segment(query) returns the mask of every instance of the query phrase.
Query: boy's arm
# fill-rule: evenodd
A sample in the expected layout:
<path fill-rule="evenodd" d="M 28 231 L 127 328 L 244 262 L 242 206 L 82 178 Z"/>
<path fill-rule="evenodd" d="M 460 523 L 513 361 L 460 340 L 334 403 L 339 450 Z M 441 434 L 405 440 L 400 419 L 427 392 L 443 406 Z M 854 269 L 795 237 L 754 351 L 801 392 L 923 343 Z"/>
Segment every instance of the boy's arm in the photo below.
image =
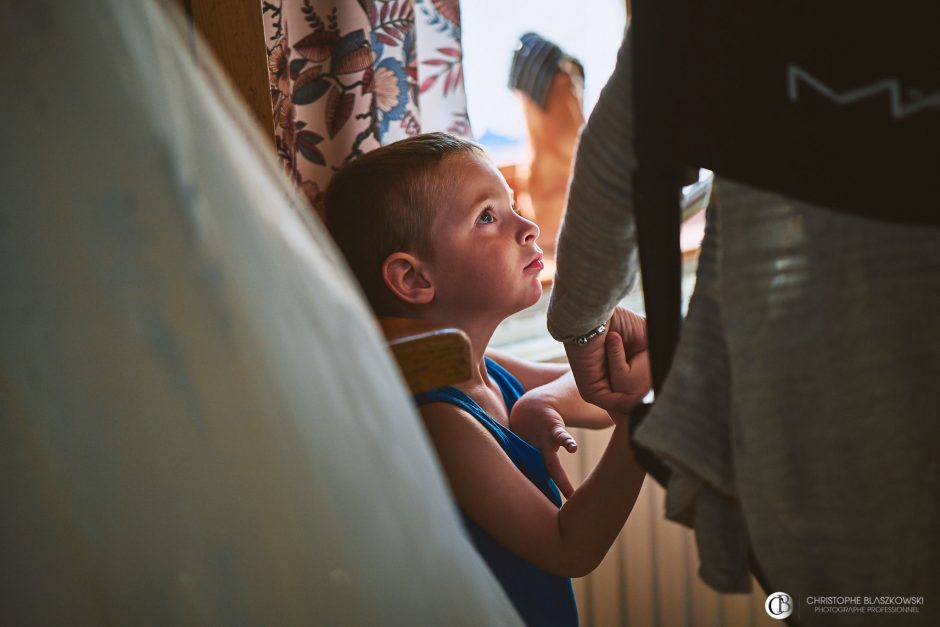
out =
<path fill-rule="evenodd" d="M 579 392 L 570 368 L 565 364 L 538 364 L 494 351 L 487 351 L 487 355 L 499 363 L 516 377 L 527 391 L 513 406 L 509 419 L 509 428 L 541 452 L 550 475 L 564 496 L 570 498 L 574 490 L 573 486 L 559 459 L 558 450 L 562 446 L 570 453 L 577 452 L 577 443 L 566 427 L 606 428 L 614 424 L 609 414 L 604 410 L 583 400 Z"/>
<path fill-rule="evenodd" d="M 526 392 L 517 403 L 512 412 L 515 416 L 518 406 L 547 405 L 560 414 L 566 426 L 599 429 L 612 426 L 613 422 L 608 413 L 602 409 L 583 400 L 579 392 L 569 365 L 563 364 L 531 362 L 499 351 L 487 350 L 486 355 L 501 365 L 518 379 Z M 511 429 L 519 434 L 515 427 L 511 422 Z"/>
<path fill-rule="evenodd" d="M 564 496 L 570 498 L 574 489 L 559 459 L 558 450 L 563 446 L 570 454 L 577 451 L 577 443 L 566 427 L 574 426 L 592 428 L 610 427 L 615 423 L 607 412 L 582 400 L 579 394 L 572 374 L 568 372 L 554 381 L 525 393 L 514 405 L 509 417 L 510 429 L 540 451 L 550 475 Z"/>
<path fill-rule="evenodd" d="M 511 421 L 522 415 L 530 408 L 536 406 L 549 406 L 560 414 L 566 426 L 594 429 L 601 429 L 613 426 L 614 422 L 607 411 L 585 401 L 580 395 L 573 375 L 569 369 L 566 373 L 557 379 L 542 386 L 530 390 L 520 398 L 513 409 Z"/>
<path fill-rule="evenodd" d="M 586 481 L 559 510 L 521 473 L 486 429 L 468 414 L 450 404 L 434 403 L 422 407 L 421 412 L 458 504 L 465 513 L 495 539 L 513 552 L 546 571 L 563 576 L 582 576 L 593 570 L 602 559 L 618 534 L 634 504 L 645 474 L 634 460 L 627 421 L 619 418 L 605 453 Z"/>

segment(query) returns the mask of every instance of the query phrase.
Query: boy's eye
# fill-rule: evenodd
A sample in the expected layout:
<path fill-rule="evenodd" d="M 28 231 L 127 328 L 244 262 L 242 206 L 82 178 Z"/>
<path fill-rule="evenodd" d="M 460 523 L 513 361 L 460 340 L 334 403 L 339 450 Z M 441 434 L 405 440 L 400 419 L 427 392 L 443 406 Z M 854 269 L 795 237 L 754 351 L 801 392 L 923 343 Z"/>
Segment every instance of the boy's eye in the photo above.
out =
<path fill-rule="evenodd" d="M 512 207 L 512 211 L 518 215 L 522 215 L 520 210 L 515 202 L 513 202 Z"/>
<path fill-rule="evenodd" d="M 479 218 L 480 223 L 488 224 L 494 222 L 495 218 L 490 210 L 484 210 L 481 214 Z"/>

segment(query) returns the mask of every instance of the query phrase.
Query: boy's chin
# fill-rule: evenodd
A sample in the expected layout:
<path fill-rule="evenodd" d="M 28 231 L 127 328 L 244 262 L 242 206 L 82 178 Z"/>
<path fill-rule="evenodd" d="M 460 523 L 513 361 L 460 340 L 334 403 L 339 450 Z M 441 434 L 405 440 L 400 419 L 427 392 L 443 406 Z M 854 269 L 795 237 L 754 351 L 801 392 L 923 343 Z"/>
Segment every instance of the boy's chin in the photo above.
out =
<path fill-rule="evenodd" d="M 505 312 L 504 316 L 508 317 L 528 309 L 538 303 L 542 295 L 543 291 L 542 285 L 537 282 L 530 292 L 528 292 L 524 299 L 515 302 L 513 306 Z"/>
<path fill-rule="evenodd" d="M 537 303 L 540 299 L 542 295 L 543 291 L 541 283 L 537 282 L 529 296 L 524 303 L 519 309 L 518 311 L 522 311 L 531 307 Z"/>

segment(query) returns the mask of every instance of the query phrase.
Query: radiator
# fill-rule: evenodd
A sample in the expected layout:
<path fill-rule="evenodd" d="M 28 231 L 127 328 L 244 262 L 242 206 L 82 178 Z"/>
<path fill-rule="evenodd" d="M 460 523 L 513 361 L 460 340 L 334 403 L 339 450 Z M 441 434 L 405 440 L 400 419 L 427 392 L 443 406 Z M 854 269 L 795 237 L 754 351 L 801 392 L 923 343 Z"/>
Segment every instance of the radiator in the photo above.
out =
<path fill-rule="evenodd" d="M 720 595 L 701 582 L 697 574 L 699 561 L 692 531 L 665 519 L 665 492 L 653 479 L 648 477 L 625 527 L 599 567 L 588 576 L 574 580 L 582 627 L 779 627 L 781 623 L 770 618 L 764 611 L 765 595 L 755 580 L 750 595 Z M 573 429 L 572 433 L 579 444 L 579 452 L 573 455 L 562 452 L 563 464 L 576 487 L 595 465 L 606 445 L 610 433 Z"/>

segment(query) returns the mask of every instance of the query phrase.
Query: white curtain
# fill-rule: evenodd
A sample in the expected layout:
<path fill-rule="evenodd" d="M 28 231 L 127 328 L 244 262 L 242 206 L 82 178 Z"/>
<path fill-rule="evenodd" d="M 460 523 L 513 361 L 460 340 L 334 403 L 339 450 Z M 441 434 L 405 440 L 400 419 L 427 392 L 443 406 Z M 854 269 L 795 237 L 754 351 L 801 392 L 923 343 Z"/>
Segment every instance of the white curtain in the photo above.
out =
<path fill-rule="evenodd" d="M 0 326 L 0 625 L 511 625 L 519 619 L 462 532 L 438 466 L 382 339 L 340 258 L 314 219 L 305 219 L 290 185 L 240 112 L 225 108 L 236 99 L 197 73 L 185 44 L 153 1 L 98 0 L 76 3 L 37 0 L 27 3 L 0 2 L 0 76 L 10 95 L 0 106 L 0 188 Z"/>

